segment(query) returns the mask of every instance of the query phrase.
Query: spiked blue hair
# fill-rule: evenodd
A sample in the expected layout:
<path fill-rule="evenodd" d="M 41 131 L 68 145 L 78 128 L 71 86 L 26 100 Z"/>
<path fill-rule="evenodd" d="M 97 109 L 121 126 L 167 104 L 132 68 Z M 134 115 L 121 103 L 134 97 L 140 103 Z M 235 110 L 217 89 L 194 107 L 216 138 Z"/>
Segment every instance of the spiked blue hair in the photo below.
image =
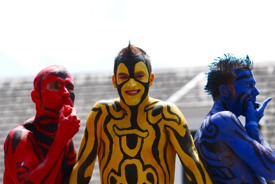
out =
<path fill-rule="evenodd" d="M 209 71 L 207 74 L 207 83 L 204 89 L 210 95 L 211 95 L 214 100 L 218 98 L 220 95 L 219 87 L 222 85 L 234 84 L 235 76 L 235 75 L 232 71 L 232 69 L 247 69 L 252 70 L 253 68 L 253 63 L 250 59 L 248 55 L 244 58 L 238 58 L 231 54 L 224 54 L 223 57 L 219 57 L 214 60 L 209 66 Z"/>

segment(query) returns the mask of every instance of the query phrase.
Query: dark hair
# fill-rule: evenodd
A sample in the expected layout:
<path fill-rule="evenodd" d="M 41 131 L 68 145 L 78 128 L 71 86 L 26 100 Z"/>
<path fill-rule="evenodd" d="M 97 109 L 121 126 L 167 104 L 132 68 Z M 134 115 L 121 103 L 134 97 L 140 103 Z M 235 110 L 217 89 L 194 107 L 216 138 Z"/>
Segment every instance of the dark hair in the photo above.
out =
<path fill-rule="evenodd" d="M 204 89 L 210 95 L 212 95 L 213 100 L 217 99 L 220 95 L 219 87 L 222 85 L 234 84 L 234 81 L 236 76 L 235 75 L 232 71 L 232 69 L 247 69 L 252 70 L 253 68 L 253 63 L 250 59 L 248 55 L 244 58 L 238 58 L 231 54 L 225 54 L 223 55 L 225 56 L 216 58 L 209 66 L 209 71 L 207 74 L 207 83 Z"/>
<path fill-rule="evenodd" d="M 152 70 L 150 58 L 148 54 L 143 50 L 140 48 L 130 44 L 130 42 L 128 46 L 128 47 L 123 48 L 118 54 L 115 58 L 114 67 L 114 75 L 116 74 L 117 68 L 118 65 L 122 56 L 126 57 L 130 57 L 143 56 L 146 67 L 147 66 L 149 74 L 151 74 Z"/>

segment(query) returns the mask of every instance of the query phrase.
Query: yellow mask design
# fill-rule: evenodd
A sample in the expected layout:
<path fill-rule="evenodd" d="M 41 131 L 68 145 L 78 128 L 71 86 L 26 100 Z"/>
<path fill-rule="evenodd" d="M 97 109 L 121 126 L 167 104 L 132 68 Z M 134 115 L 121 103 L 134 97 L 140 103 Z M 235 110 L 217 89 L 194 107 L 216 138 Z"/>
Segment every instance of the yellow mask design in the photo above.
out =
<path fill-rule="evenodd" d="M 148 94 L 148 90 L 146 93 L 146 88 L 149 88 L 149 74 L 146 65 L 141 61 L 137 62 L 134 66 L 134 70 L 133 74 L 130 73 L 128 69 L 124 63 L 120 63 L 118 67 L 116 75 L 117 85 L 119 86 L 118 90 L 119 94 L 126 104 L 130 106 L 135 106 L 141 103 Z"/>

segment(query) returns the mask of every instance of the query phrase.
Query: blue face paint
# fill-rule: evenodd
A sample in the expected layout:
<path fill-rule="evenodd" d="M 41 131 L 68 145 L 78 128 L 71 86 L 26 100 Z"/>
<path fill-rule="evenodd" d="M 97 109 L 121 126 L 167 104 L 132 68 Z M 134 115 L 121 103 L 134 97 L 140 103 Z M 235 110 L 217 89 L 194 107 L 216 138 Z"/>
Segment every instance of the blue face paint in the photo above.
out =
<path fill-rule="evenodd" d="M 252 73 L 251 70 L 247 69 L 234 69 L 232 70 L 236 77 L 234 83 L 234 87 L 235 91 L 234 91 L 232 100 L 233 104 L 232 108 L 232 112 L 237 116 L 243 115 L 244 116 L 246 115 L 247 103 L 249 101 L 256 105 L 256 96 L 259 95 L 259 92 L 255 85 L 256 85 L 256 82 Z"/>

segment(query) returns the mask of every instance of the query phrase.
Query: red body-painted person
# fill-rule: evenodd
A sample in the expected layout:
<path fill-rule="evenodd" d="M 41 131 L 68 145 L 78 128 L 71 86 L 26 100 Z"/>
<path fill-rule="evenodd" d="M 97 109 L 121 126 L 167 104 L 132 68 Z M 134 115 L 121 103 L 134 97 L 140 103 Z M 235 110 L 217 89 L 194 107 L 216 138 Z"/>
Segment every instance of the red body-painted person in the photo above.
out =
<path fill-rule="evenodd" d="M 38 73 L 34 80 L 34 88 L 31 93 L 31 97 L 36 107 L 36 113 L 34 117 L 24 122 L 10 131 L 7 136 L 4 145 L 5 160 L 4 161 L 5 166 L 4 175 L 4 184 L 15 184 L 24 183 L 43 184 L 66 183 L 70 175 L 72 169 L 76 161 L 76 151 L 73 143 L 72 138 L 78 131 L 80 126 L 80 121 L 76 114 L 74 106 L 74 86 L 72 78 L 65 68 L 57 65 L 53 65 L 46 68 Z"/>

